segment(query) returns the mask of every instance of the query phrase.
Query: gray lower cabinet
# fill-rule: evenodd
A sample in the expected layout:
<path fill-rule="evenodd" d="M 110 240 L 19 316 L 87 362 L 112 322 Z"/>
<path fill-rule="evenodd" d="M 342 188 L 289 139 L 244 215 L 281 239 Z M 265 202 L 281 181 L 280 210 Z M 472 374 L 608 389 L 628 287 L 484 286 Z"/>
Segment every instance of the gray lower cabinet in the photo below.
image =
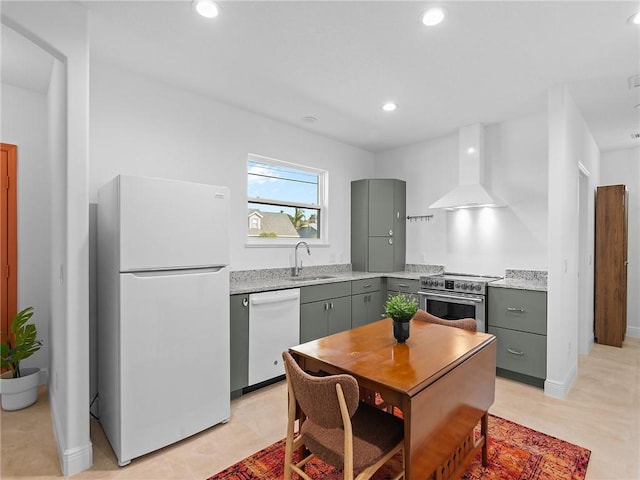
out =
<path fill-rule="evenodd" d="M 351 281 L 301 287 L 300 312 L 300 342 L 303 343 L 351 328 Z"/>
<path fill-rule="evenodd" d="M 489 286 L 488 293 L 488 332 L 496 336 L 498 344 L 497 361 L 497 374 L 509 378 L 542 387 L 546 377 L 546 353 L 547 311 L 546 292 L 540 291 L 516 289 Z"/>
<path fill-rule="evenodd" d="M 248 386 L 249 333 L 249 294 L 230 295 L 230 388 L 232 396 L 236 396 L 242 394 L 242 389 Z"/>
<path fill-rule="evenodd" d="M 382 278 L 372 278 L 374 279 L 359 280 L 351 282 L 352 301 L 351 310 L 351 327 L 353 328 L 382 319 L 383 303 Z"/>
<path fill-rule="evenodd" d="M 420 287 L 419 280 L 415 279 L 404 279 L 387 277 L 386 280 L 386 292 L 384 302 L 390 296 L 394 296 L 401 293 L 418 300 L 417 294 Z"/>

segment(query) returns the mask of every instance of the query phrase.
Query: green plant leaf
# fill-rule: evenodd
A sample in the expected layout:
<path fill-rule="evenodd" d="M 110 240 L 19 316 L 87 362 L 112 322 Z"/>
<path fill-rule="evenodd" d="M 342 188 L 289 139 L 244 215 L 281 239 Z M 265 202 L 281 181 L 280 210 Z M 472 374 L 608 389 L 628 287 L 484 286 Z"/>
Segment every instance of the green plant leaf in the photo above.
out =
<path fill-rule="evenodd" d="M 418 303 L 416 299 L 404 294 L 400 294 L 393 296 L 389 296 L 389 297 L 385 304 L 385 310 L 382 317 L 389 317 L 395 320 L 395 321 L 406 322 L 410 321 L 418 310 Z"/>
<path fill-rule="evenodd" d="M 37 352 L 42 347 L 42 341 L 37 340 L 37 329 L 36 325 L 27 323 L 33 315 L 34 307 L 27 307 L 15 315 L 10 328 L 10 334 L 5 335 L 6 339 L 0 345 L 1 364 L 3 368 L 9 368 L 12 372 L 14 378 L 20 377 L 20 362 Z"/>

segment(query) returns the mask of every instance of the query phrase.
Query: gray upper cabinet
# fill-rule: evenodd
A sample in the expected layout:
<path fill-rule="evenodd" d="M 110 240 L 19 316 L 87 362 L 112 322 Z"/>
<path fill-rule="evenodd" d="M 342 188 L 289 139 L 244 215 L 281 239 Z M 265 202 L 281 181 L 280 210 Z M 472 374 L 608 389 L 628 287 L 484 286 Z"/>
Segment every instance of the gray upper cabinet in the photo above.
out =
<path fill-rule="evenodd" d="M 405 269 L 406 241 L 406 184 L 403 180 L 391 179 L 364 179 L 351 182 L 351 258 L 353 270 L 376 272 L 386 272 L 401 271 Z"/>

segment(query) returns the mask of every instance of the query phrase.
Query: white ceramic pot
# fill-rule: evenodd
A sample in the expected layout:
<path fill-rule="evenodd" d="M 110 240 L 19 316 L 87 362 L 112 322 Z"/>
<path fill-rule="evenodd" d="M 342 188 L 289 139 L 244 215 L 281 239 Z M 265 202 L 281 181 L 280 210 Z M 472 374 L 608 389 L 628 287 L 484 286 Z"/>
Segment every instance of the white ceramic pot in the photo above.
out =
<path fill-rule="evenodd" d="M 0 379 L 0 392 L 2 409 L 10 411 L 25 408 L 35 403 L 38 398 L 38 389 L 40 374 L 40 369 L 35 367 L 21 369 L 23 375 L 19 378 L 10 378 L 11 372 L 4 373 Z"/>

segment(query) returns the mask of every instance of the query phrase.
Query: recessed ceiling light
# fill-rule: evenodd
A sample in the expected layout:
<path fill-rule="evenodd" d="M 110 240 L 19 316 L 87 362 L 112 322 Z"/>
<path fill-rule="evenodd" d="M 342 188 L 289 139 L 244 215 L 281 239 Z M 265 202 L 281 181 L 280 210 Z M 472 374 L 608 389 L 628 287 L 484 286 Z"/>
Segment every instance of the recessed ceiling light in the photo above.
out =
<path fill-rule="evenodd" d="M 213 18 L 218 16 L 219 10 L 216 4 L 211 0 L 194 0 L 193 4 L 195 9 L 197 13 L 206 18 Z"/>
<path fill-rule="evenodd" d="M 386 112 L 391 112 L 396 110 L 397 109 L 397 105 L 395 103 L 391 102 L 386 102 L 382 107 L 382 109 Z"/>
<path fill-rule="evenodd" d="M 422 21 L 424 25 L 429 26 L 434 26 L 440 24 L 444 20 L 445 16 L 445 10 L 439 7 L 434 7 L 429 9 L 423 14 Z"/>
<path fill-rule="evenodd" d="M 635 25 L 640 25 L 640 12 L 637 12 L 637 13 L 633 15 L 628 19 L 629 23 L 631 23 Z"/>

